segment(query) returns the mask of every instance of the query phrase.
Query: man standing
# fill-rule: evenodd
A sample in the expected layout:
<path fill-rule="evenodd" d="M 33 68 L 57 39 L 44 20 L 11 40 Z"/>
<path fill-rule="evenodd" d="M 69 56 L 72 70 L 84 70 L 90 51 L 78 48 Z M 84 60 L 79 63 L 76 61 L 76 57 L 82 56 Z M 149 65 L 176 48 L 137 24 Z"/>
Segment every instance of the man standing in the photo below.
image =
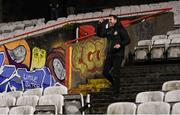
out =
<path fill-rule="evenodd" d="M 120 73 L 119 74 L 119 70 L 121 67 L 122 62 L 124 58 L 125 45 L 126 46 L 130 41 L 129 36 L 126 30 L 118 20 L 117 16 L 114 15 L 110 15 L 107 21 L 108 21 L 108 25 L 106 21 L 100 20 L 98 26 L 97 35 L 101 37 L 107 37 L 107 55 L 104 64 L 103 71 L 103 75 L 110 81 L 113 86 L 115 93 L 118 93 L 119 91 L 120 81 L 119 77 L 118 77 Z"/>

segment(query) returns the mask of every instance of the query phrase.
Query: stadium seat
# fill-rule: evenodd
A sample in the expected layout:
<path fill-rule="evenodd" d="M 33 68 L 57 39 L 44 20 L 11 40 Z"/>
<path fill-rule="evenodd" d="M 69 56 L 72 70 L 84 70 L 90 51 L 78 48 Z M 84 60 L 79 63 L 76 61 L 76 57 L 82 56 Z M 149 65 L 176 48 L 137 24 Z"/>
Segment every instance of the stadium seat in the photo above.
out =
<path fill-rule="evenodd" d="M 17 99 L 17 101 L 16 105 L 24 105 L 22 106 L 29 105 L 34 107 L 38 104 L 39 98 L 39 97 L 35 95 L 31 95 L 29 96 L 22 96 Z"/>
<path fill-rule="evenodd" d="M 131 13 L 140 12 L 140 7 L 137 5 L 132 5 L 134 6 L 130 6 L 130 11 Z M 136 16 L 140 14 L 138 13 L 134 14 L 132 14 L 132 16 Z"/>
<path fill-rule="evenodd" d="M 157 101 L 163 101 L 164 97 L 164 92 L 158 91 L 148 91 L 146 92 L 141 92 L 137 94 L 136 99 L 136 103 L 150 102 L 154 101 L 152 102 Z"/>
<path fill-rule="evenodd" d="M 94 18 L 98 17 L 102 17 L 102 12 L 98 11 L 97 12 L 93 12 L 92 18 L 93 17 Z"/>
<path fill-rule="evenodd" d="M 15 31 L 11 33 L 14 35 L 19 35 L 24 33 L 24 30 L 15 30 Z"/>
<path fill-rule="evenodd" d="M 135 54 L 135 61 L 148 60 L 148 56 L 150 47 L 152 43 L 152 41 L 150 40 L 140 40 L 142 41 L 138 41 L 138 46 L 135 47 L 135 52 L 134 50 Z"/>
<path fill-rule="evenodd" d="M 0 115 L 8 115 L 9 111 L 9 108 L 7 107 L 0 107 Z"/>
<path fill-rule="evenodd" d="M 168 48 L 170 41 L 169 39 L 156 39 L 158 40 L 154 40 L 152 46 L 151 50 L 150 51 L 152 61 L 153 60 L 162 60 L 166 58 L 166 49 Z"/>
<path fill-rule="evenodd" d="M 171 115 L 172 113 L 172 115 L 176 114 L 180 114 L 180 108 L 179 110 L 180 106 L 180 102 L 177 103 L 175 103 L 172 107 Z"/>
<path fill-rule="evenodd" d="M 39 21 L 37 19 L 33 19 L 31 20 L 34 26 L 35 25 L 37 25 L 35 24 Z"/>
<path fill-rule="evenodd" d="M 25 24 L 16 24 L 14 30 L 23 30 L 25 28 Z"/>
<path fill-rule="evenodd" d="M 65 17 L 60 17 L 62 18 L 58 18 L 57 21 L 60 22 L 64 22 L 68 19 Z"/>
<path fill-rule="evenodd" d="M 63 96 L 58 94 L 53 94 L 55 95 L 45 95 L 40 97 L 39 101 L 39 105 L 43 105 L 41 106 L 46 105 L 54 105 L 56 108 L 55 113 L 62 114 L 63 112 L 64 98 Z"/>
<path fill-rule="evenodd" d="M 140 5 L 140 7 L 139 5 L 140 9 L 141 12 L 145 11 L 149 11 L 150 10 L 150 6 L 146 4 L 144 5 Z M 145 13 L 141 13 L 142 15 L 145 14 L 150 14 L 147 12 Z"/>
<path fill-rule="evenodd" d="M 32 89 L 29 89 L 24 92 L 23 95 L 24 96 L 37 95 L 35 96 L 41 97 L 43 93 L 43 88 L 36 88 Z"/>
<path fill-rule="evenodd" d="M 103 16 L 109 16 L 111 14 L 112 10 L 113 9 L 103 9 L 102 12 L 103 10 L 102 15 Z"/>
<path fill-rule="evenodd" d="M 180 90 L 173 90 L 168 92 L 167 92 L 165 96 L 165 102 L 175 102 L 180 101 Z"/>
<path fill-rule="evenodd" d="M 120 11 L 121 11 L 121 14 L 127 14 L 122 17 L 132 16 L 130 14 L 127 13 L 131 13 L 131 11 L 129 6 L 122 6 Z M 128 15 L 127 15 L 128 14 Z"/>
<path fill-rule="evenodd" d="M 76 15 L 72 14 L 73 15 L 68 15 L 67 20 L 69 21 L 76 20 Z"/>
<path fill-rule="evenodd" d="M 107 114 L 128 114 L 135 115 L 137 106 L 135 106 L 137 105 L 131 102 L 115 102 L 117 103 L 113 103 L 108 106 L 107 110 Z"/>
<path fill-rule="evenodd" d="M 120 9 L 116 9 L 111 11 L 111 15 L 120 15 L 121 13 L 121 9 L 119 8 Z"/>
<path fill-rule="evenodd" d="M 160 8 L 170 8 L 171 6 L 170 7 L 168 2 L 161 2 L 160 4 L 159 2 Z"/>
<path fill-rule="evenodd" d="M 25 106 L 19 106 L 11 108 L 9 112 L 9 115 L 34 115 L 34 113 L 35 109 L 31 106 L 27 106 L 29 105 Z"/>
<path fill-rule="evenodd" d="M 171 41 L 169 46 L 167 50 L 167 58 L 170 59 L 175 59 L 180 58 L 180 34 L 173 34 L 171 35 L 167 38 L 171 40 Z"/>
<path fill-rule="evenodd" d="M 180 34 L 180 29 L 176 29 L 174 30 L 169 31 L 168 30 L 167 35 L 177 34 Z"/>
<path fill-rule="evenodd" d="M 167 35 L 156 35 L 152 37 L 152 41 L 158 40 L 161 39 L 167 39 Z"/>
<path fill-rule="evenodd" d="M 34 23 L 30 20 L 24 20 L 23 23 L 25 26 L 25 27 L 34 26 Z"/>
<path fill-rule="evenodd" d="M 50 20 L 45 24 L 48 25 L 53 25 L 57 23 L 56 20 Z"/>
<path fill-rule="evenodd" d="M 76 19 L 79 20 L 84 18 L 84 14 L 82 13 L 83 14 L 78 14 L 76 15 Z"/>
<path fill-rule="evenodd" d="M 178 15 L 179 16 L 174 16 L 174 23 L 175 25 L 179 25 L 180 23 L 180 16 Z M 180 9 L 179 8 L 179 10 L 180 10 Z"/>
<path fill-rule="evenodd" d="M 14 31 L 15 27 L 16 26 L 3 26 L 1 30 L 2 30 L 2 33 L 9 33 Z"/>
<path fill-rule="evenodd" d="M 161 9 L 161 8 L 160 4 L 156 3 L 154 4 L 149 4 L 150 8 L 150 10 L 154 10 Z"/>
<path fill-rule="evenodd" d="M 31 27 L 26 27 L 24 31 L 27 32 L 33 31 L 32 30 L 36 27 L 33 26 L 29 26 Z"/>
<path fill-rule="evenodd" d="M 180 80 L 174 80 L 172 81 L 168 81 L 164 83 L 163 83 L 162 87 L 162 91 L 168 91 L 180 89 Z"/>
<path fill-rule="evenodd" d="M 84 105 L 84 101 L 83 96 L 82 94 L 66 94 L 68 95 L 63 95 L 64 97 L 64 109 L 63 114 L 82 114 L 85 109 L 81 109 L 86 105 Z"/>
<path fill-rule="evenodd" d="M 64 85 L 59 85 L 61 86 L 56 86 L 48 87 L 44 89 L 44 95 L 48 95 L 57 94 L 62 94 L 60 95 L 64 94 L 67 94 L 68 92 L 67 86 L 66 88 Z"/>
<path fill-rule="evenodd" d="M 16 100 L 16 98 L 11 96 L 3 96 L 1 97 L 0 98 L 0 104 L 1 108 L 3 106 L 15 106 Z"/>
<path fill-rule="evenodd" d="M 155 115 L 160 114 L 170 114 L 170 104 L 169 104 L 165 102 L 144 102 L 146 103 L 141 103 L 138 107 L 137 111 L 137 115 L 146 114 L 157 114 Z"/>
<path fill-rule="evenodd" d="M 93 14 L 92 12 L 88 12 L 90 13 L 85 13 L 84 18 L 84 19 L 91 18 L 92 18 Z"/>
<path fill-rule="evenodd" d="M 15 91 L 11 92 L 8 92 L 3 94 L 3 97 L 10 96 L 17 98 L 16 99 L 23 95 L 23 92 L 21 91 Z"/>
<path fill-rule="evenodd" d="M 45 23 L 45 18 L 41 18 L 37 20 L 37 23 Z"/>

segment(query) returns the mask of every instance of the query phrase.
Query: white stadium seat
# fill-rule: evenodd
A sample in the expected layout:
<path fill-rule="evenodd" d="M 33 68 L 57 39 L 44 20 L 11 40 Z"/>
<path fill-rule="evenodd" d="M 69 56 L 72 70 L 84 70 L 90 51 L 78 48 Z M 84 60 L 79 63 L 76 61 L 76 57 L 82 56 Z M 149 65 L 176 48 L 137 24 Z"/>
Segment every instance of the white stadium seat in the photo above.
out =
<path fill-rule="evenodd" d="M 57 21 L 60 22 L 64 22 L 68 19 L 65 17 L 60 17 L 62 18 L 58 18 Z"/>
<path fill-rule="evenodd" d="M 117 103 L 113 103 L 108 106 L 107 110 L 107 114 L 128 114 L 135 115 L 137 106 L 135 106 L 137 105 L 131 102 L 115 102 Z"/>
<path fill-rule="evenodd" d="M 83 19 L 85 14 L 81 13 L 83 14 L 77 14 L 76 19 L 79 20 L 79 19 Z"/>
<path fill-rule="evenodd" d="M 154 10 L 161 9 L 161 8 L 160 4 L 156 3 L 158 4 L 154 3 L 156 4 L 149 4 L 150 8 L 150 10 Z"/>
<path fill-rule="evenodd" d="M 125 15 L 126 18 L 127 16 L 131 16 L 130 14 L 127 13 L 131 13 L 131 11 L 129 6 L 122 6 L 120 11 L 121 11 L 121 14 L 128 14 L 128 15 Z M 124 16 L 123 16 L 124 17 Z"/>
<path fill-rule="evenodd" d="M 16 99 L 23 95 L 23 92 L 21 91 L 14 91 L 10 92 L 7 92 L 3 94 L 3 97 L 10 96 L 17 98 Z"/>
<path fill-rule="evenodd" d="M 164 97 L 164 93 L 160 91 L 148 91 L 146 92 L 142 92 L 137 94 L 136 99 L 136 103 L 150 102 L 155 101 L 163 101 Z"/>
<path fill-rule="evenodd" d="M 145 4 L 146 5 L 140 5 L 139 8 L 140 6 L 140 10 L 141 12 L 145 11 L 149 11 L 150 10 L 150 6 Z M 145 13 L 140 13 L 143 14 L 150 14 L 147 12 Z"/>
<path fill-rule="evenodd" d="M 8 115 L 9 111 L 9 108 L 7 107 L 0 107 L 0 115 Z"/>
<path fill-rule="evenodd" d="M 168 92 L 167 92 L 165 96 L 165 102 L 175 102 L 180 101 L 180 90 L 173 90 Z"/>
<path fill-rule="evenodd" d="M 73 15 L 68 15 L 67 20 L 70 21 L 72 20 L 76 20 L 76 15 L 72 14 Z"/>
<path fill-rule="evenodd" d="M 64 98 L 63 96 L 58 94 L 53 94 L 55 95 L 49 95 L 41 96 L 39 100 L 39 105 L 54 105 L 56 108 L 56 113 L 62 114 L 63 112 Z"/>
<path fill-rule="evenodd" d="M 135 47 L 135 58 L 136 62 L 138 60 L 147 60 L 148 59 L 148 55 L 150 47 L 152 43 L 152 41 L 150 40 L 142 40 L 138 41 L 138 46 Z"/>
<path fill-rule="evenodd" d="M 9 112 L 9 115 L 34 115 L 34 113 L 35 109 L 31 106 L 27 106 L 29 105 L 25 106 L 19 106 L 11 108 Z"/>
<path fill-rule="evenodd" d="M 162 87 L 162 91 L 168 91 L 180 89 L 180 80 L 174 80 L 172 81 L 168 81 L 164 83 L 163 83 Z"/>
<path fill-rule="evenodd" d="M 141 103 L 138 107 L 137 111 L 137 115 L 146 114 L 152 114 L 156 115 L 161 114 L 170 114 L 170 104 L 163 102 L 144 102 L 146 103 Z"/>
<path fill-rule="evenodd" d="M 168 48 L 170 41 L 169 39 L 156 39 L 158 40 L 154 40 L 153 43 L 151 50 L 151 59 L 165 59 L 166 56 L 165 55 L 166 49 Z"/>
<path fill-rule="evenodd" d="M 167 35 L 156 35 L 152 37 L 152 41 L 160 39 L 167 39 Z"/>
<path fill-rule="evenodd" d="M 134 6 L 130 6 L 130 11 L 131 13 L 140 12 L 141 11 L 139 6 L 137 5 L 132 5 Z M 137 16 L 139 14 L 135 13 L 137 14 L 132 14 L 132 16 Z"/>
<path fill-rule="evenodd" d="M 24 92 L 23 95 L 24 96 L 37 95 L 35 96 L 41 97 L 43 93 L 43 88 L 36 88 L 32 89 L 29 89 Z"/>
<path fill-rule="evenodd" d="M 16 98 L 11 96 L 3 96 L 1 97 L 0 98 L 0 104 L 1 108 L 3 106 L 15 106 L 16 100 Z"/>
<path fill-rule="evenodd" d="M 59 85 L 61 86 L 56 86 L 48 87 L 44 89 L 44 95 L 48 95 L 57 94 L 62 94 L 60 95 L 64 94 L 67 94 L 68 92 L 67 86 L 66 88 L 64 85 Z"/>
<path fill-rule="evenodd" d="M 92 18 L 93 14 L 92 12 L 88 13 L 85 13 L 84 17 L 85 19 L 88 18 Z"/>
<path fill-rule="evenodd" d="M 104 16 L 109 16 L 111 14 L 112 10 L 113 9 L 105 9 L 101 10 L 103 11 L 101 15 Z"/>
<path fill-rule="evenodd" d="M 29 105 L 34 107 L 38 104 L 39 98 L 39 97 L 35 95 L 31 95 L 29 96 L 22 96 L 17 99 L 17 101 L 16 105 L 24 105 L 22 106 Z"/>
<path fill-rule="evenodd" d="M 172 114 L 173 115 L 177 114 L 175 115 L 180 114 L 180 108 L 179 110 L 180 106 L 180 103 L 175 103 L 172 107 L 171 115 Z"/>
<path fill-rule="evenodd" d="M 112 10 L 111 13 L 113 15 L 120 15 L 121 13 L 121 9 L 120 8 L 118 9 Z"/>
<path fill-rule="evenodd" d="M 93 12 L 92 18 L 93 16 L 93 18 L 98 17 L 102 17 L 102 12 L 98 11 L 97 12 Z"/>

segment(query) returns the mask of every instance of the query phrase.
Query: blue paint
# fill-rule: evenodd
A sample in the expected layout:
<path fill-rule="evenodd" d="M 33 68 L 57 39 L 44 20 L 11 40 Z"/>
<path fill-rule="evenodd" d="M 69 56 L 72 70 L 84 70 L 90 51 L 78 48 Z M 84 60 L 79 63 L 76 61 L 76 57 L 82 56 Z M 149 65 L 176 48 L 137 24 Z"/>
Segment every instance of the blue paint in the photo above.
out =
<path fill-rule="evenodd" d="M 4 90 L 11 91 L 13 87 L 14 88 L 17 90 L 24 90 L 29 89 L 42 87 L 43 88 L 50 87 L 48 86 L 52 86 L 56 83 L 55 82 L 51 74 L 49 69 L 46 67 L 45 67 L 41 69 L 37 69 L 33 71 L 29 71 L 25 68 L 21 68 L 15 69 L 17 68 L 13 65 L 4 65 L 4 60 L 5 58 L 4 53 L 0 53 L 0 87 L 0 92 L 6 91 Z"/>

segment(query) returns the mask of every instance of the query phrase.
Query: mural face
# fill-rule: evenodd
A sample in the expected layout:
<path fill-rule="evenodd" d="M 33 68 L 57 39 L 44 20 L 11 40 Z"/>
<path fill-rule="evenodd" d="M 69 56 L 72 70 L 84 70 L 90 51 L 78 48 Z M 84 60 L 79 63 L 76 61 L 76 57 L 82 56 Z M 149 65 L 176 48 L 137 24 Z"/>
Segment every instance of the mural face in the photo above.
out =
<path fill-rule="evenodd" d="M 55 58 L 53 61 L 53 63 L 54 71 L 56 75 L 58 78 L 58 79 L 63 80 L 65 79 L 65 69 L 62 64 L 60 60 Z"/>
<path fill-rule="evenodd" d="M 17 63 L 22 63 L 24 61 L 26 54 L 26 50 L 24 46 L 18 46 L 18 47 L 12 50 L 8 50 L 8 52 L 10 55 L 10 56 L 12 59 L 13 60 Z"/>
<path fill-rule="evenodd" d="M 43 68 L 45 66 L 46 60 L 46 50 L 38 48 L 39 47 L 34 47 L 32 51 L 32 56 L 31 69 L 30 70 L 38 69 L 39 68 Z"/>

